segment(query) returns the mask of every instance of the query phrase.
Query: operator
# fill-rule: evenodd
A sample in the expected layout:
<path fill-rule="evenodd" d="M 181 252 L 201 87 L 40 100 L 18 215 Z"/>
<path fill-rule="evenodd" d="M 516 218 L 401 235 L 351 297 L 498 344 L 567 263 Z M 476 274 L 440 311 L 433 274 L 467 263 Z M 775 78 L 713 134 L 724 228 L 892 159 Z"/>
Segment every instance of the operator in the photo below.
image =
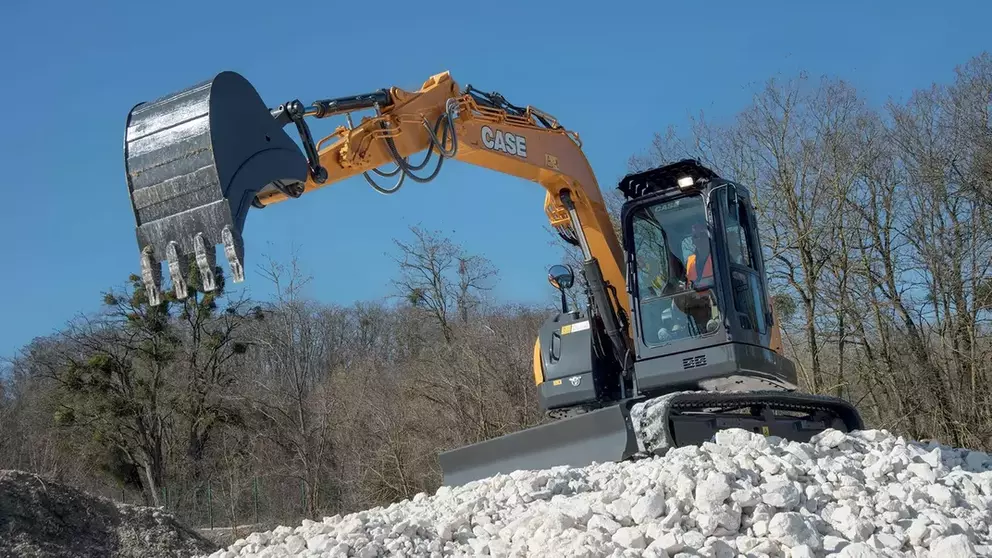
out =
<path fill-rule="evenodd" d="M 691 290 L 682 297 L 676 301 L 678 308 L 695 322 L 699 331 L 714 331 L 719 325 L 717 308 L 710 292 L 701 292 L 697 289 L 707 290 L 714 286 L 713 263 L 706 223 L 694 223 L 691 229 L 691 233 L 683 242 L 683 252 L 689 252 L 686 262 L 686 279 Z"/>
<path fill-rule="evenodd" d="M 692 251 L 686 261 L 686 276 L 692 286 L 713 286 L 713 263 L 709 240 L 705 224 L 695 223 L 692 227 L 691 236 L 686 239 Z M 701 258 L 703 260 L 702 273 L 699 272 L 698 263 Z"/>

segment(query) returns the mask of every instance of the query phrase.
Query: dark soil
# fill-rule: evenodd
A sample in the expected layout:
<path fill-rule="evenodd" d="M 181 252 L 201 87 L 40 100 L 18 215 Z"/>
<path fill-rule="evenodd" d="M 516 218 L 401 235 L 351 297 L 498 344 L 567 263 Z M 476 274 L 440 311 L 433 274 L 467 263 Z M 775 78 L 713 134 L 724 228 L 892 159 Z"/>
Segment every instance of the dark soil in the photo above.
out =
<path fill-rule="evenodd" d="M 74 488 L 54 482 L 34 474 L 12 470 L 0 470 L 0 558 L 16 557 L 23 558 L 99 557 L 126 558 L 189 557 L 209 554 L 218 549 L 217 545 L 181 523 L 172 515 L 159 509 L 118 503 L 106 498 L 91 495 Z"/>

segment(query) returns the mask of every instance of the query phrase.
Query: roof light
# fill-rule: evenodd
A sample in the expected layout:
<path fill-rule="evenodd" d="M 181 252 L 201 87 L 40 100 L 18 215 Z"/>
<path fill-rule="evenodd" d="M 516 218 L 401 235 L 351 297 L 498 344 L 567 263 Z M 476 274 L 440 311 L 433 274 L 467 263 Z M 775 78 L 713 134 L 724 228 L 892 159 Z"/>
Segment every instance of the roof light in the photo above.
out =
<path fill-rule="evenodd" d="M 691 176 L 687 176 L 678 179 L 678 186 L 682 189 L 689 188 L 694 184 L 694 180 Z"/>

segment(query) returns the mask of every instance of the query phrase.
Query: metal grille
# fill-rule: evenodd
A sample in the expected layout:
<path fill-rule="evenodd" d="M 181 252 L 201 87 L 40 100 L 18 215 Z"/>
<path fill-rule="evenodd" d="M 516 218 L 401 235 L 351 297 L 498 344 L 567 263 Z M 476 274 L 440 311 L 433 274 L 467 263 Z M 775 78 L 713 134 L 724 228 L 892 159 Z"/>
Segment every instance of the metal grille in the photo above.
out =
<path fill-rule="evenodd" d="M 690 369 L 700 367 L 706 365 L 706 357 L 704 354 L 687 357 L 682 359 L 683 369 Z"/>

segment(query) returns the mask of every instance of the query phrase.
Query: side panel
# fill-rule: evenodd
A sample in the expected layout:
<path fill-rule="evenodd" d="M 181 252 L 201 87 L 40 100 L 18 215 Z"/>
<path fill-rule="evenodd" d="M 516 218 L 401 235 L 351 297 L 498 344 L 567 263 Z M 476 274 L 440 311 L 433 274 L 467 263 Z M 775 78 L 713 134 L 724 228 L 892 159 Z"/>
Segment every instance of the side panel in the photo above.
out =
<path fill-rule="evenodd" d="M 718 225 L 721 248 L 726 255 L 721 266 L 726 279 L 724 285 L 728 294 L 725 298 L 726 313 L 730 319 L 730 334 L 734 341 L 767 347 L 781 354 L 781 338 L 776 316 L 768 294 L 764 257 L 758 233 L 758 225 L 748 189 L 735 183 L 729 183 L 726 188 L 714 193 L 713 197 L 715 221 Z"/>
<path fill-rule="evenodd" d="M 592 372 L 580 374 L 574 374 L 567 378 L 560 378 L 546 381 L 538 387 L 539 392 L 540 408 L 545 411 L 592 403 L 598 400 L 598 395 L 602 389 L 600 383 Z"/>
<path fill-rule="evenodd" d="M 593 339 L 593 326 L 585 312 L 574 311 L 564 314 L 560 314 L 547 320 L 540 330 L 540 362 L 543 372 L 543 381 L 539 385 L 539 401 L 542 411 L 597 402 L 609 393 L 609 374 L 603 368 L 602 360 L 595 353 Z"/>
<path fill-rule="evenodd" d="M 769 349 L 756 346 L 737 343 L 726 343 L 714 346 L 702 345 L 696 349 L 638 361 L 635 365 L 635 372 L 638 388 L 643 393 L 673 391 L 677 389 L 715 389 L 730 390 L 773 389 L 777 388 L 796 389 L 797 374 L 793 363 Z"/>
<path fill-rule="evenodd" d="M 547 320 L 542 326 L 539 333 L 540 337 L 541 356 L 545 381 L 593 371 L 593 354 L 590 321 L 585 312 L 574 311 L 564 314 L 559 314 Z"/>

